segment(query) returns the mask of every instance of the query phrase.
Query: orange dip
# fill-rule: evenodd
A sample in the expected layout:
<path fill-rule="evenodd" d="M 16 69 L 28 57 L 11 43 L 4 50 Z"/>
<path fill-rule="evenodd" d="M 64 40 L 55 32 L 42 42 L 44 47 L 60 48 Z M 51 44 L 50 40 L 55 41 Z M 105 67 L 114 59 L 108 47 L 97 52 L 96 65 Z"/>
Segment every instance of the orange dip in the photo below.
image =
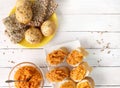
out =
<path fill-rule="evenodd" d="M 72 78 L 74 81 L 81 80 L 85 77 L 87 69 L 86 69 L 84 65 L 80 65 L 77 67 L 72 69 L 70 73 L 71 80 Z"/>
<path fill-rule="evenodd" d="M 76 50 L 73 50 L 68 56 L 66 60 L 68 64 L 73 65 L 80 64 L 78 63 L 82 62 L 83 58 L 83 54 L 80 52 Z"/>
<path fill-rule="evenodd" d="M 56 50 L 47 55 L 47 62 L 52 65 L 57 65 L 63 62 L 65 58 L 67 55 L 67 53 L 61 50 Z"/>
<path fill-rule="evenodd" d="M 86 82 L 79 83 L 77 84 L 77 88 L 91 88 L 90 84 L 86 81 Z"/>
<path fill-rule="evenodd" d="M 15 75 L 14 76 L 14 80 L 26 80 L 30 78 L 31 79 L 27 82 L 15 82 L 15 87 L 18 88 L 40 88 L 41 80 L 43 80 L 42 77 L 42 75 L 35 67 L 31 66 L 24 66 L 22 67 L 16 71 Z"/>
<path fill-rule="evenodd" d="M 69 76 L 69 69 L 65 67 L 64 68 L 66 69 L 56 68 L 47 73 L 46 76 L 47 79 L 52 82 L 58 82 L 62 81 Z"/>

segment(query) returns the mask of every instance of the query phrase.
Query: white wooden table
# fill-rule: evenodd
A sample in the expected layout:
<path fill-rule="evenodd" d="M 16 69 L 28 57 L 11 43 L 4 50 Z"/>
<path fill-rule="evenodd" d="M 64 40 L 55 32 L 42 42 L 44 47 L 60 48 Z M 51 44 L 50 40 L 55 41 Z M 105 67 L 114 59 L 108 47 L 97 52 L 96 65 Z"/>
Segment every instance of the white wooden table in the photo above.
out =
<path fill-rule="evenodd" d="M 96 88 L 120 88 L 120 0 L 58 0 L 56 1 L 60 4 L 56 12 L 58 16 L 59 22 L 59 27 L 56 35 L 54 39 L 48 44 L 43 47 L 35 49 L 28 49 L 21 47 L 22 46 L 12 44 L 4 34 L 4 25 L 3 25 L 1 20 L 8 15 L 8 14 L 15 4 L 15 0 L 0 0 L 0 88 L 8 88 L 8 86 L 4 81 L 8 78 L 8 74 L 12 67 L 16 65 L 18 63 L 25 61 L 29 61 L 34 63 L 40 66 L 45 62 L 41 63 L 41 61 L 45 61 L 45 57 L 43 48 L 46 47 L 52 46 L 63 42 L 66 42 L 78 39 L 80 40 L 82 46 L 86 48 L 89 52 L 90 54 L 87 59 L 86 59 L 89 63 L 94 69 L 91 75 L 94 79 L 96 84 Z M 45 84 L 47 88 L 50 86 L 47 84 Z"/>

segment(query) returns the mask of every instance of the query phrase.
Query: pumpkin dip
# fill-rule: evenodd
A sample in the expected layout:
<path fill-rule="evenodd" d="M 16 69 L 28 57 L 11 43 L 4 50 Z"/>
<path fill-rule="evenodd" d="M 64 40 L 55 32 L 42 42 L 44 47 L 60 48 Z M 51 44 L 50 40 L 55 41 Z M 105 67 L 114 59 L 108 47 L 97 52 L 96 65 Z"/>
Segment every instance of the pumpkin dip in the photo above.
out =
<path fill-rule="evenodd" d="M 24 66 L 20 68 L 16 71 L 16 72 L 14 76 L 14 80 L 24 80 L 31 79 L 29 81 L 23 82 L 15 82 L 15 87 L 18 88 L 40 88 L 41 81 L 43 80 L 42 75 L 39 70 L 38 71 L 35 67 L 31 66 Z"/>
<path fill-rule="evenodd" d="M 70 73 L 68 68 L 66 67 L 58 67 L 51 70 L 51 71 L 46 74 L 46 78 L 51 82 L 60 82 L 67 78 L 68 76 L 69 78 L 69 73 Z"/>
<path fill-rule="evenodd" d="M 78 82 L 82 80 L 84 78 L 92 71 L 92 67 L 89 66 L 87 62 L 82 62 L 80 65 L 75 68 L 72 69 L 70 73 L 70 78 L 76 82 Z"/>
<path fill-rule="evenodd" d="M 77 50 L 75 50 L 71 51 L 71 52 L 66 59 L 66 61 L 68 64 L 74 66 L 72 65 L 76 65 L 83 61 L 83 54 Z"/>

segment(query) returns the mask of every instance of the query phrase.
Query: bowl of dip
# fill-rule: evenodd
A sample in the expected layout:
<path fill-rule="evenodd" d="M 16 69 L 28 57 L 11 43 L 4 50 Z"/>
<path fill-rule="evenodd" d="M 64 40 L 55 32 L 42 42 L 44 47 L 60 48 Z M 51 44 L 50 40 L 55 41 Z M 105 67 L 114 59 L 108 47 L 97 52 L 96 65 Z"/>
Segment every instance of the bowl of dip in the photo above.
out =
<path fill-rule="evenodd" d="M 10 72 L 8 78 L 8 80 L 25 80 L 29 79 L 29 81 L 23 81 L 17 82 L 9 83 L 9 88 L 13 88 L 11 87 L 18 88 L 43 88 L 44 81 L 43 74 L 41 70 L 41 69 L 38 68 L 34 63 L 28 62 L 24 62 L 20 63 L 13 67 Z"/>

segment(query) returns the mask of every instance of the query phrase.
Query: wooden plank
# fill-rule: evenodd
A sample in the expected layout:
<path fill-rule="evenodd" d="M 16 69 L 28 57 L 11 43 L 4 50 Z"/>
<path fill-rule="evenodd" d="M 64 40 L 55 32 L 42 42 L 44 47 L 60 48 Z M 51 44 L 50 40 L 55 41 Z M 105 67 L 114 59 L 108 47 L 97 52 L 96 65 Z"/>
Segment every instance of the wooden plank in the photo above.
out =
<path fill-rule="evenodd" d="M 116 88 L 114 86 L 119 87 L 117 85 L 119 85 L 120 83 L 119 75 L 120 73 L 120 67 L 103 67 L 105 68 L 101 67 L 103 68 L 99 67 L 95 67 L 97 68 L 94 68 L 92 73 L 91 76 L 91 78 L 92 76 L 95 81 L 96 85 L 100 85 L 103 86 L 103 87 L 104 88 L 104 85 L 105 86 L 109 85 L 107 86 L 112 86 L 114 87 L 112 88 Z M 1 75 L 0 76 L 1 80 L 0 78 L 0 86 L 7 86 L 7 85 L 4 81 L 6 80 L 8 75 L 10 71 L 10 68 L 0 68 Z M 48 83 L 47 86 L 49 86 Z"/>
<path fill-rule="evenodd" d="M 71 0 L 55 0 L 57 1 L 59 5 L 58 9 L 59 13 L 66 14 L 72 14 L 87 13 L 120 13 L 120 5 L 119 7 L 120 1 L 118 0 L 73 0 L 75 1 Z M 15 1 L 17 0 L 12 0 L 11 2 L 8 0 L 3 0 L 5 1 L 0 1 L 0 8 L 2 12 L 2 13 L 6 13 L 15 5 Z M 10 3 L 7 3 L 8 2 Z"/>
<path fill-rule="evenodd" d="M 120 48 L 120 40 L 119 42 L 120 38 L 119 40 L 120 36 L 120 33 L 115 33 L 103 32 L 105 33 L 97 32 L 57 32 L 56 36 L 45 46 L 43 47 L 48 47 L 58 44 L 66 42 L 72 41 L 77 39 L 80 40 L 82 46 L 86 48 L 103 48 L 108 46 L 108 48 Z M 0 35 L 1 36 L 0 43 L 0 48 L 23 48 L 18 45 L 12 44 L 6 36 L 2 34 L 3 35 Z"/>
<path fill-rule="evenodd" d="M 108 48 L 120 48 L 119 44 L 120 45 L 119 37 L 120 39 L 120 33 L 108 33 L 94 32 L 58 32 L 54 39 L 49 43 L 50 44 L 46 46 L 49 46 L 62 43 L 63 42 L 67 42 L 72 40 L 76 40 L 76 39 L 80 40 L 82 46 L 86 48 L 103 48 L 108 46 Z"/>
<path fill-rule="evenodd" d="M 40 49 L 31 49 L 33 50 L 27 49 L 9 49 L 7 50 L 0 50 L 1 61 L 0 62 L 0 67 L 11 67 L 17 64 L 18 63 L 26 61 L 32 62 L 38 65 L 41 65 L 46 63 L 45 54 L 44 50 Z M 116 67 L 120 66 L 120 49 L 106 49 L 103 51 L 100 50 L 102 49 L 87 49 L 89 53 L 89 56 L 85 59 L 84 60 L 88 62 L 91 66 L 95 66 L 96 68 L 96 66 L 105 67 L 112 66 Z M 109 52 L 111 53 L 108 53 Z"/>
<path fill-rule="evenodd" d="M 110 14 L 116 13 L 120 13 L 120 8 L 119 3 L 120 5 L 120 0 L 73 0 L 75 1 L 71 0 L 57 0 L 59 4 L 58 11 L 59 9 L 59 13 L 64 14 L 82 14 L 80 13 L 85 14 L 94 14 L 98 13 L 97 14 L 101 13 L 105 14 L 103 13 L 112 13 Z"/>
<path fill-rule="evenodd" d="M 105 31 L 116 32 L 116 31 L 120 32 L 120 15 L 77 15 L 79 14 L 75 15 L 60 15 L 58 14 L 59 27 L 58 31 L 82 31 L 80 32 L 89 31 Z"/>
<path fill-rule="evenodd" d="M 45 55 L 44 50 L 38 49 L 39 50 L 30 49 L 26 50 L 18 49 L 14 50 L 10 49 L 11 50 L 0 50 L 0 54 L 1 58 L 2 59 L 0 63 L 1 63 L 0 66 L 1 67 L 10 67 L 15 65 L 21 62 L 32 62 L 38 65 L 42 65 L 46 62 L 45 59 Z"/>
<path fill-rule="evenodd" d="M 92 76 L 95 81 L 96 85 L 120 85 L 120 81 L 119 77 L 120 71 L 120 67 L 114 67 L 116 68 L 108 67 L 103 67 L 105 68 L 101 67 L 102 68 L 97 67 L 93 69 Z"/>

